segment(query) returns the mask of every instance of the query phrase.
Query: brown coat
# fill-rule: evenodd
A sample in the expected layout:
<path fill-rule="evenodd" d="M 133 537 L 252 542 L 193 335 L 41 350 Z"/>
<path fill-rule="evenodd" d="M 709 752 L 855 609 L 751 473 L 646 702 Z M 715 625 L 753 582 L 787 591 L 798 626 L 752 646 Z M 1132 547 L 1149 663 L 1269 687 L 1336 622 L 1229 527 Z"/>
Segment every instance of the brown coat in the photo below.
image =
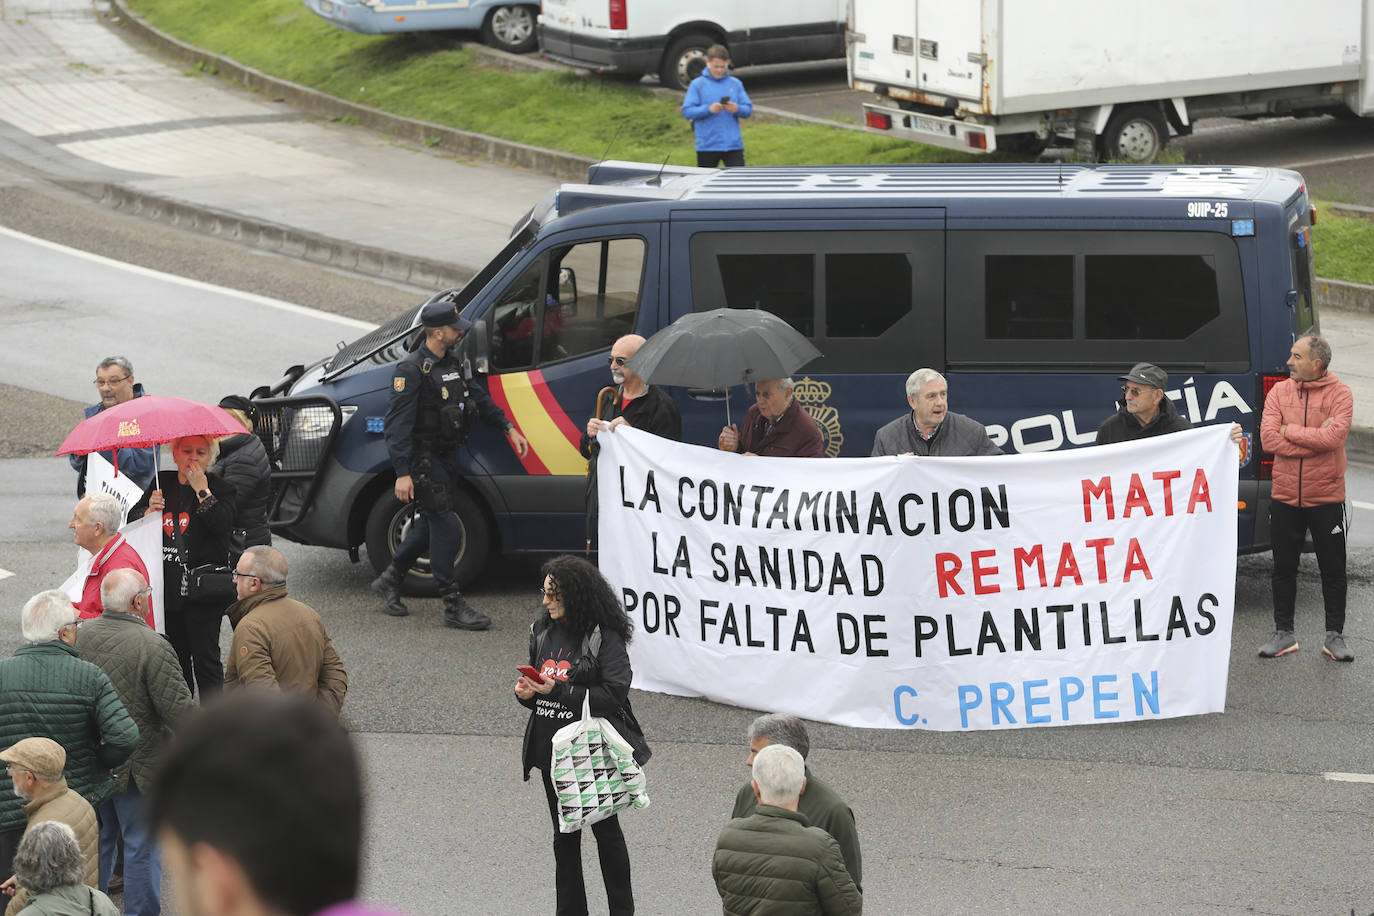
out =
<path fill-rule="evenodd" d="M 303 603 L 287 598 L 286 586 L 282 584 L 266 588 L 231 605 L 227 612 L 235 628 L 225 672 L 226 689 L 250 685 L 271 686 L 310 694 L 337 713 L 343 705 L 348 683 L 347 674 L 318 613 Z"/>
<path fill-rule="evenodd" d="M 96 813 L 88 801 L 67 785 L 64 777 L 49 785 L 23 806 L 27 822 L 26 831 L 36 824 L 47 821 L 56 821 L 70 826 L 76 834 L 86 865 L 84 883 L 93 888 L 98 888 L 98 867 L 99 833 Z M 14 916 L 27 905 L 27 894 L 20 888 L 6 906 L 5 916 Z"/>

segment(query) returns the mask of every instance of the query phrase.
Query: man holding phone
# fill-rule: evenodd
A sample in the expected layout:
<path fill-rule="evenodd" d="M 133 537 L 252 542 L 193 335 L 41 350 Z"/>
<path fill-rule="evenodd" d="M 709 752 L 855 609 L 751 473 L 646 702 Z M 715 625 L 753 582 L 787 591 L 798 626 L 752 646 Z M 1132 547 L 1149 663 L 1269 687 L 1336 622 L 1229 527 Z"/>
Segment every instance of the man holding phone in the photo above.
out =
<path fill-rule="evenodd" d="M 752 115 L 752 104 L 740 80 L 728 73 L 729 51 L 722 45 L 717 44 L 708 48 L 706 70 L 689 85 L 682 106 L 683 116 L 693 124 L 696 140 L 697 166 L 709 169 L 721 164 L 729 168 L 745 165 L 743 144 L 739 121 Z"/>

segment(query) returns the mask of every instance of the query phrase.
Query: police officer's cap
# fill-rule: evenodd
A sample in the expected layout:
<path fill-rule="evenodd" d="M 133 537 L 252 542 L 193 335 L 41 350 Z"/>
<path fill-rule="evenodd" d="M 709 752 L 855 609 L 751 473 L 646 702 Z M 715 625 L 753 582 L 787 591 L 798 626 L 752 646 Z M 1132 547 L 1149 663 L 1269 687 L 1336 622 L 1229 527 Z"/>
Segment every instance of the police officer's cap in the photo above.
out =
<path fill-rule="evenodd" d="M 458 307 L 450 302 L 437 302 L 426 305 L 421 312 L 421 323 L 426 328 L 435 328 L 448 326 L 460 331 L 466 331 L 470 328 L 471 324 L 468 320 L 460 316 Z"/>

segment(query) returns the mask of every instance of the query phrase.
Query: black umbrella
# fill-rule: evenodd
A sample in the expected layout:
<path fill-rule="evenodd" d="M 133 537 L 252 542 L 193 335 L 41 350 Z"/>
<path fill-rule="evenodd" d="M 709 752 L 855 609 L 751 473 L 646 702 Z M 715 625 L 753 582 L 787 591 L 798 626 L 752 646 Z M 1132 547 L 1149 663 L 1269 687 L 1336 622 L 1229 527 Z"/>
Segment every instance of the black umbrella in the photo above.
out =
<path fill-rule="evenodd" d="M 727 389 L 734 385 L 785 377 L 822 355 L 808 339 L 780 318 L 764 310 L 721 308 L 685 315 L 651 337 L 627 363 L 627 368 L 649 383 L 711 389 Z M 727 395 L 727 424 L 729 420 L 729 400 Z"/>

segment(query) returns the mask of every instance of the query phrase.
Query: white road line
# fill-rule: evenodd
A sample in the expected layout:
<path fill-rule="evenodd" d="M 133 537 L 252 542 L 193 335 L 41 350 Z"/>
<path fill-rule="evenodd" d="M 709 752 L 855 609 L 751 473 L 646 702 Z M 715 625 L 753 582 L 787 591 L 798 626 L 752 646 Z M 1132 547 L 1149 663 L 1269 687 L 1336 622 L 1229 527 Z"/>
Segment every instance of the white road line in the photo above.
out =
<path fill-rule="evenodd" d="M 1280 167 L 1294 170 L 1309 167 L 1351 162 L 1369 158 L 1374 154 L 1368 153 L 1362 154 L 1318 159 L 1294 163 L 1284 163 Z"/>
<path fill-rule="evenodd" d="M 198 290 L 236 297 L 249 302 L 286 312 L 328 321 L 359 330 L 373 330 L 376 324 L 294 304 L 289 302 L 203 282 L 108 258 L 15 231 L 1 226 L 0 234 L 25 242 L 121 270 Z"/>
<path fill-rule="evenodd" d="M 1323 778 L 1329 781 L 1336 781 L 1374 784 L 1374 774 L 1347 773 L 1337 772 L 1327 772 L 1322 774 Z"/>
<path fill-rule="evenodd" d="M 16 574 L 6 569 L 0 569 L 0 580 L 11 577 Z"/>
<path fill-rule="evenodd" d="M 1374 509 L 1374 503 L 1355 500 L 1352 500 L 1352 504 L 1355 508 L 1369 510 Z"/>

